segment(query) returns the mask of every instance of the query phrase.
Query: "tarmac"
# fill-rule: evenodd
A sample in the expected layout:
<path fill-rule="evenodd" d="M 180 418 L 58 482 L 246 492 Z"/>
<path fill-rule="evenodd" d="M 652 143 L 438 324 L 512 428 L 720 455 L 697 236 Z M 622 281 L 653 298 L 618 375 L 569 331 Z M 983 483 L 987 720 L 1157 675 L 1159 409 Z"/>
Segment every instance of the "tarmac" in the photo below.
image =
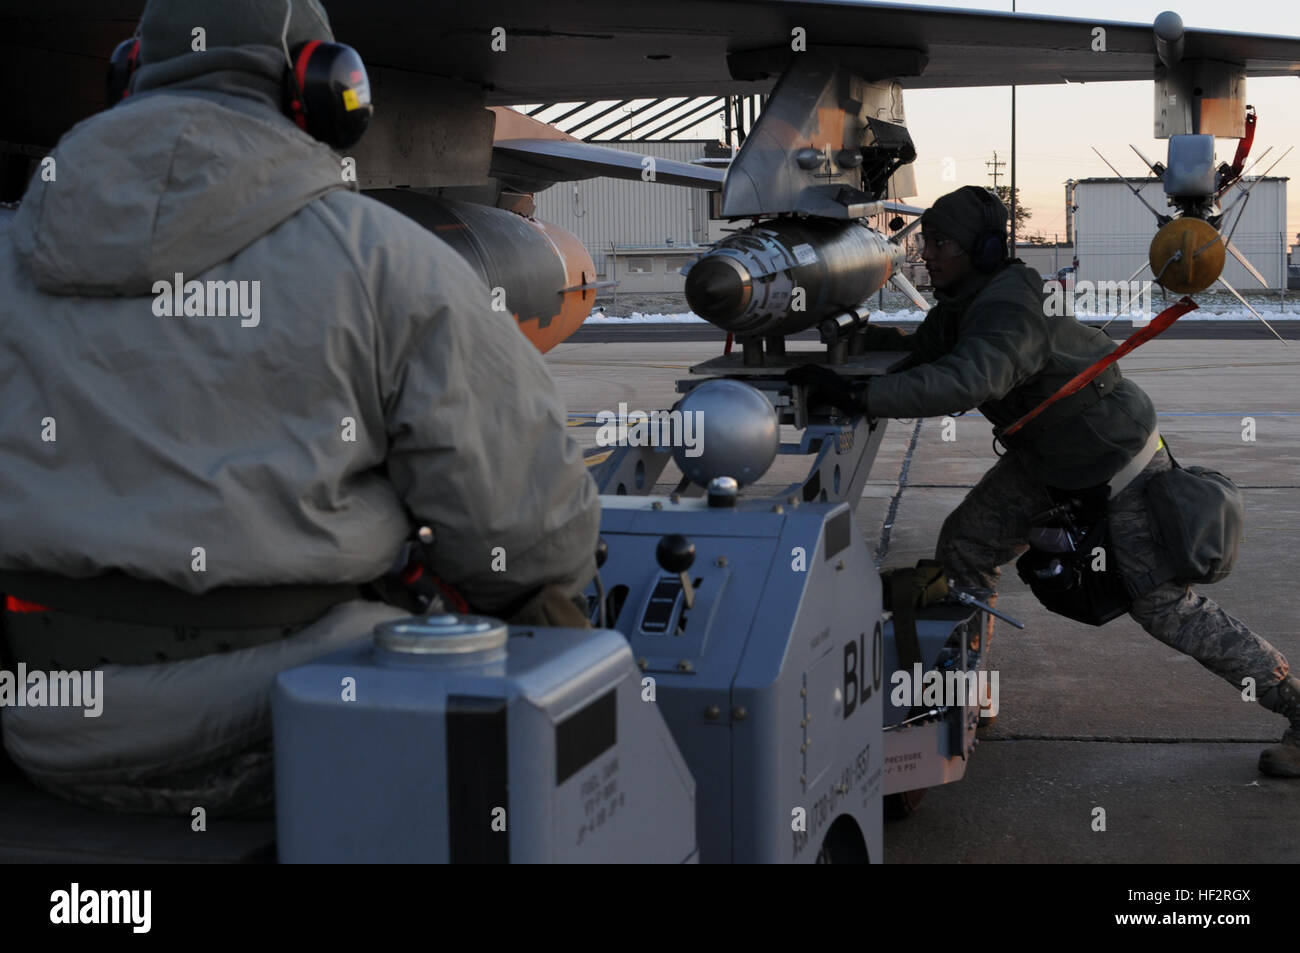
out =
<path fill-rule="evenodd" d="M 1003 572 L 998 608 L 1026 623 L 1024 632 L 998 622 L 989 667 L 1000 672 L 1000 715 L 983 729 L 964 780 L 928 791 L 916 814 L 885 824 L 885 862 L 1300 863 L 1300 782 L 1266 778 L 1255 768 L 1259 751 L 1279 739 L 1286 723 L 1192 661 L 1152 638 L 1127 616 L 1098 629 L 1052 615 L 1042 608 L 1008 565 Z M 1219 340 L 1156 339 L 1121 361 L 1122 370 L 1152 396 L 1162 433 L 1179 463 L 1222 470 L 1244 489 L 1247 533 L 1232 577 L 1203 591 L 1300 665 L 1294 549 L 1300 528 L 1300 345 L 1239 335 Z M 956 418 L 955 440 L 944 441 L 940 419 L 890 422 L 855 515 L 857 526 L 878 563 L 893 567 L 931 556 L 943 520 L 994 461 L 989 423 L 975 412 Z M 675 383 L 694 364 L 720 354 L 721 340 L 625 342 L 617 329 L 594 340 L 562 344 L 546 358 L 571 415 L 617 409 L 621 401 L 636 410 L 668 409 L 677 398 Z M 754 492 L 774 491 L 803 475 L 798 458 L 780 458 Z M 670 492 L 679 475 L 671 462 L 656 492 Z M 595 428 L 573 428 L 578 443 L 594 445 Z M 815 342 L 795 342 L 789 348 L 817 353 Z"/>

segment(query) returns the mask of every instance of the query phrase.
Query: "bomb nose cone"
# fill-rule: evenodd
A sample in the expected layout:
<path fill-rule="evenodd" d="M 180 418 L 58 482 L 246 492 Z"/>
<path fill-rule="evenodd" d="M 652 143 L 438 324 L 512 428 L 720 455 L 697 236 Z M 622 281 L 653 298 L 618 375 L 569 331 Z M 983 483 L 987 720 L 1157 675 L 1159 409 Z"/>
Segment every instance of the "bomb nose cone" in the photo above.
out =
<path fill-rule="evenodd" d="M 752 279 L 747 270 L 732 256 L 708 254 L 692 265 L 685 282 L 685 292 L 688 304 L 694 313 L 723 327 L 741 317 L 749 306 L 752 290 Z"/>
<path fill-rule="evenodd" d="M 1149 265 L 1158 283 L 1170 291 L 1180 294 L 1197 294 L 1211 286 L 1219 277 L 1225 265 L 1225 246 L 1216 229 L 1204 220 L 1184 215 L 1164 225 L 1155 235 L 1149 248 Z"/>

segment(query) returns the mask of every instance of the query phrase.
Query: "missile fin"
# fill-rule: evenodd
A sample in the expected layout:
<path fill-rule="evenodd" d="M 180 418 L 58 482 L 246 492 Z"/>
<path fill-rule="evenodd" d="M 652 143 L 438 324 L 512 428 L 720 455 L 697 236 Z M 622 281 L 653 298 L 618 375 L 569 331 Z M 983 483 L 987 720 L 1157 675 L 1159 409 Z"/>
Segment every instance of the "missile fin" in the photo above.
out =
<path fill-rule="evenodd" d="M 896 289 L 904 293 L 922 312 L 928 312 L 931 306 L 905 276 L 896 271 L 889 279 Z"/>
<path fill-rule="evenodd" d="M 1245 298 L 1241 295 L 1221 276 L 1217 279 L 1229 292 L 1257 318 L 1286 346 L 1289 346 L 1287 341 L 1247 302 Z"/>
<path fill-rule="evenodd" d="M 1262 287 L 1268 287 L 1268 283 L 1259 271 L 1230 240 L 1225 240 L 1225 246 L 1228 252 L 1259 282 Z"/>

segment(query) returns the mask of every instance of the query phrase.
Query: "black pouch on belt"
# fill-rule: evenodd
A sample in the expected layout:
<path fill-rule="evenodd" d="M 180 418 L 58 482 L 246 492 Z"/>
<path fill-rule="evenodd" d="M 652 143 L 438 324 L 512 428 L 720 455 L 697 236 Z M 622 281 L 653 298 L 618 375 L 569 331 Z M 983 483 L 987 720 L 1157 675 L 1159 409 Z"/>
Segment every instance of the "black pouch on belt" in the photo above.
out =
<path fill-rule="evenodd" d="M 1107 510 L 1109 487 L 1105 484 L 1082 490 L 1048 489 L 1058 506 L 1034 518 L 1030 538 L 1030 548 L 1016 563 L 1017 572 L 1041 603 L 1052 612 L 1094 626 L 1100 626 L 1128 612 L 1131 602 L 1111 546 Z"/>

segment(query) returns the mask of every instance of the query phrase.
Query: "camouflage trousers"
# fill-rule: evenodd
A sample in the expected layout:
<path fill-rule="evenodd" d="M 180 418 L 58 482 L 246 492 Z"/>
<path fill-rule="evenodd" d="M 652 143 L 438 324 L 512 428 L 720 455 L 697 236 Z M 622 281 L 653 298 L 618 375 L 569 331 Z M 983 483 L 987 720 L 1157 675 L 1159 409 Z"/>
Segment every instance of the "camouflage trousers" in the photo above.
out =
<path fill-rule="evenodd" d="M 1017 453 L 1010 451 L 989 470 L 943 524 L 935 554 L 956 586 L 996 589 L 1003 565 L 1025 552 L 1032 518 L 1054 505 L 1044 486 L 1031 476 Z M 1184 582 L 1170 581 L 1132 601 L 1129 614 L 1153 637 L 1195 660 L 1240 691 L 1246 678 L 1253 678 L 1257 695 L 1288 677 L 1289 663 L 1279 651 L 1207 597 L 1201 596 Z M 1108 504 L 1108 519 L 1115 559 L 1126 578 L 1137 578 L 1158 565 L 1142 486 L 1150 476 L 1172 467 L 1167 451 L 1160 449 L 1141 473 Z"/>

